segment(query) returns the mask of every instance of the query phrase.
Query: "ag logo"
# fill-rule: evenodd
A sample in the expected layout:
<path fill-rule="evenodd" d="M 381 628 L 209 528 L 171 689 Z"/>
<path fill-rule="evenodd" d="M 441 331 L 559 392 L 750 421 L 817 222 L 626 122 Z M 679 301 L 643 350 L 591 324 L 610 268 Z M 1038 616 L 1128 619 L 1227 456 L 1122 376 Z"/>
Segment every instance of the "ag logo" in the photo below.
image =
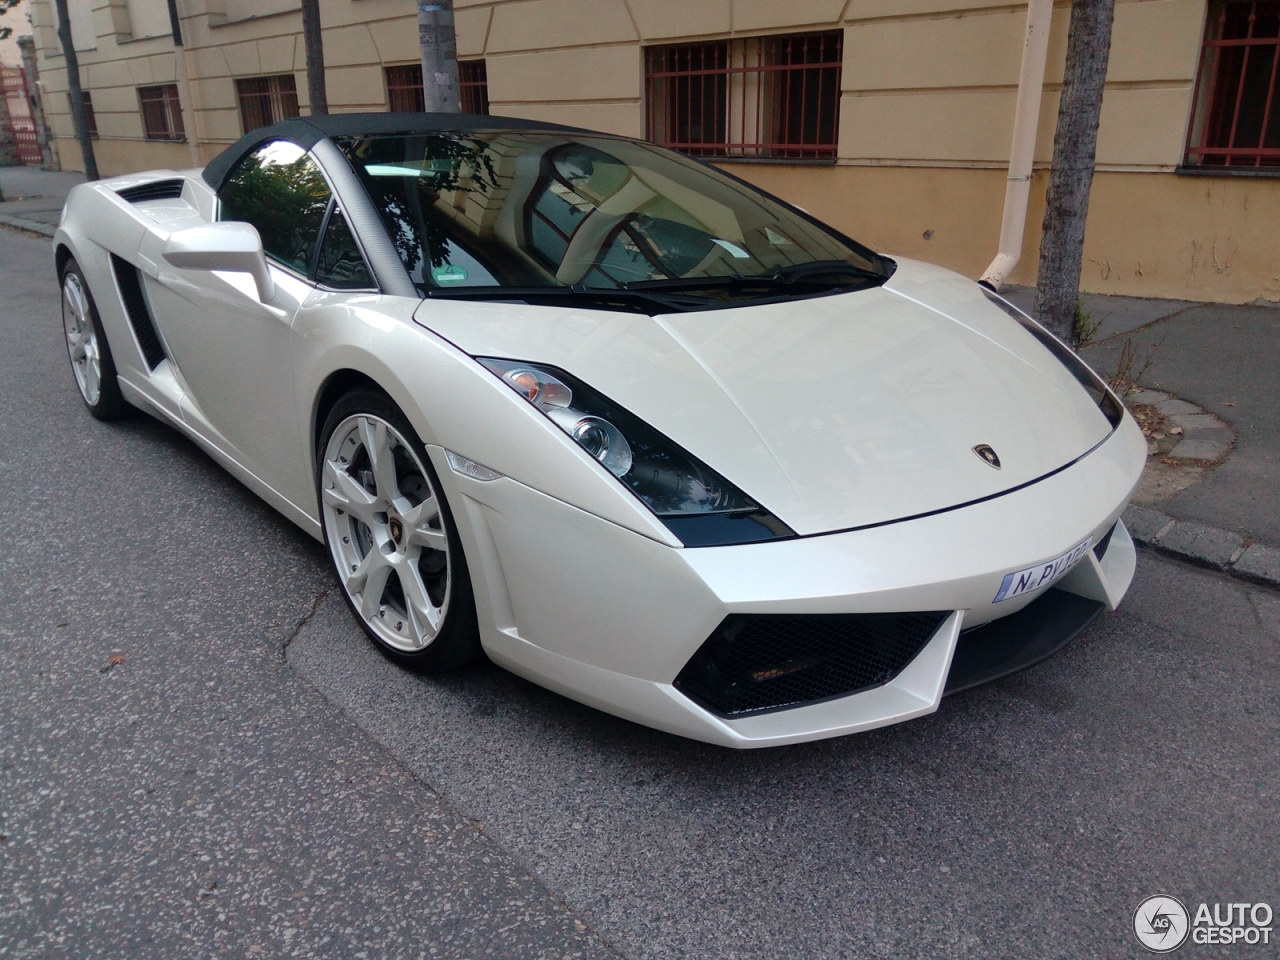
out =
<path fill-rule="evenodd" d="M 1133 916 L 1133 930 L 1140 944 L 1149 951 L 1156 953 L 1169 953 L 1181 946 L 1187 938 L 1189 930 L 1189 915 L 1185 906 L 1178 899 L 1168 896 L 1158 895 L 1147 898 L 1139 905 Z"/>

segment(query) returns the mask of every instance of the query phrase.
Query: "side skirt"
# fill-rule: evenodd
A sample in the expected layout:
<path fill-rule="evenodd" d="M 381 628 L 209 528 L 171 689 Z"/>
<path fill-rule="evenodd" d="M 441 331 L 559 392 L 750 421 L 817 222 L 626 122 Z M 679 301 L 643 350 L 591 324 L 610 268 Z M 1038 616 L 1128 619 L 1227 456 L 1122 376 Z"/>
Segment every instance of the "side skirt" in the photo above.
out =
<path fill-rule="evenodd" d="M 324 543 L 321 523 L 201 435 L 183 420 L 152 402 L 142 390 L 121 376 L 120 382 L 126 398 L 129 402 L 169 424 L 195 443 L 221 466 L 274 509 L 318 541 Z"/>

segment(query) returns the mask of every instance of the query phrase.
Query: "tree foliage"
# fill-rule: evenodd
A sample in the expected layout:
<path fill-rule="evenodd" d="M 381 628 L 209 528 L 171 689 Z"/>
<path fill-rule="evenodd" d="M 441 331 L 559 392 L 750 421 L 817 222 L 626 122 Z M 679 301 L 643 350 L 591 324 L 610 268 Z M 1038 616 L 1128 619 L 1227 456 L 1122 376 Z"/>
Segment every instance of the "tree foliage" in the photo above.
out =
<path fill-rule="evenodd" d="M 303 272 L 308 268 L 310 257 L 330 196 L 328 186 L 312 160 L 305 154 L 288 163 L 273 162 L 257 154 L 249 154 L 221 190 L 222 219 L 249 222 L 258 229 L 265 251 Z"/>

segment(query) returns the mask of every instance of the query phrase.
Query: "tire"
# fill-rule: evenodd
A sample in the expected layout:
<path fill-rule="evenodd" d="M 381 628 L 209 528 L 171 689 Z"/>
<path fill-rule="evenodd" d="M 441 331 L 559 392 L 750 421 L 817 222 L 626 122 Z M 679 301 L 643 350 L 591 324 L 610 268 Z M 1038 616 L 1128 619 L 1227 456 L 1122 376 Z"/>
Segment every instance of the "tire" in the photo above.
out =
<path fill-rule="evenodd" d="M 63 328 L 73 375 L 83 401 L 91 414 L 99 420 L 107 421 L 127 418 L 134 411 L 122 395 L 112 354 L 87 282 L 75 259 L 69 259 L 63 268 L 61 278 Z"/>
<path fill-rule="evenodd" d="M 482 657 L 473 591 L 457 528 L 426 450 L 405 416 L 384 393 L 361 388 L 343 396 L 326 417 L 317 448 L 317 492 L 325 540 L 341 590 L 355 618 L 384 655 L 403 667 L 426 673 L 447 672 L 470 664 Z"/>

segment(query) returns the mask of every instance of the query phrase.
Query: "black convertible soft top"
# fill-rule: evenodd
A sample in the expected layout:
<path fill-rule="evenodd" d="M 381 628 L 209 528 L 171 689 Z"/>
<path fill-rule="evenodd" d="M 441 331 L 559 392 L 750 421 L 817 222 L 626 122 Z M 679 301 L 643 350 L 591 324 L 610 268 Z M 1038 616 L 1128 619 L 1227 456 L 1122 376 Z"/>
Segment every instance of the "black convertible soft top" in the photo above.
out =
<path fill-rule="evenodd" d="M 292 118 L 248 133 L 215 157 L 203 170 L 203 179 L 217 191 L 242 157 L 265 141 L 286 138 L 307 150 L 325 138 L 452 132 L 499 131 L 525 130 L 534 131 L 552 131 L 581 134 L 589 131 L 557 124 L 517 118 L 474 114 L 406 113 L 352 113 Z"/>

